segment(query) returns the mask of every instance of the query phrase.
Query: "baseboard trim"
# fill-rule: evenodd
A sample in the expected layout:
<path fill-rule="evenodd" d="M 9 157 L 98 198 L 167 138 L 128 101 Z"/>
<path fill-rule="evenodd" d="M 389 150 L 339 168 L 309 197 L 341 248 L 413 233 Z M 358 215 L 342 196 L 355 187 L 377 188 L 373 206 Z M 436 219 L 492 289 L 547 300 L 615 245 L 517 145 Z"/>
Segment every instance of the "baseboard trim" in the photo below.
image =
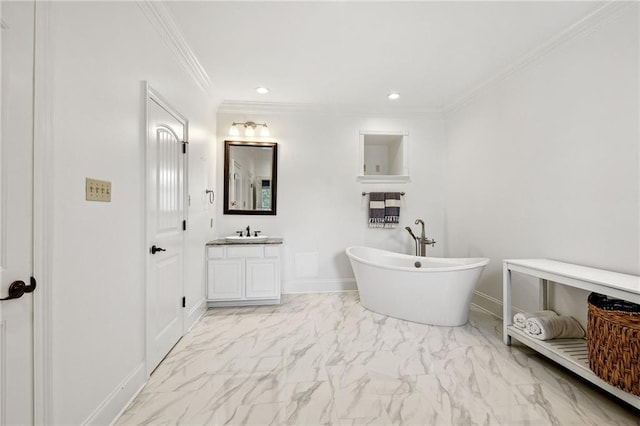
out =
<path fill-rule="evenodd" d="M 472 300 L 472 305 L 479 309 L 489 313 L 499 318 L 502 318 L 503 306 L 502 301 L 480 291 L 474 290 Z"/>
<path fill-rule="evenodd" d="M 191 330 L 196 323 L 200 320 L 205 313 L 207 309 L 207 302 L 205 298 L 202 298 L 199 302 L 194 305 L 187 313 L 185 320 L 184 334 Z"/>
<path fill-rule="evenodd" d="M 109 425 L 110 426 L 114 425 L 120 418 L 142 391 L 146 385 L 145 381 L 131 397 L 127 402 Z"/>
<path fill-rule="evenodd" d="M 319 293 L 342 292 L 348 292 L 357 290 L 355 279 L 306 279 L 304 280 L 291 280 L 283 282 L 283 294 Z"/>
<path fill-rule="evenodd" d="M 124 411 L 146 383 L 145 364 L 143 361 L 124 378 L 95 410 L 81 423 L 84 425 L 102 425 L 114 423 Z"/>
<path fill-rule="evenodd" d="M 471 305 L 472 308 L 479 311 L 494 317 L 501 320 L 503 318 L 502 317 L 491 311 L 482 306 L 472 302 Z"/>
<path fill-rule="evenodd" d="M 499 299 L 493 297 L 477 290 L 474 290 L 473 295 L 472 301 L 471 305 L 478 309 L 494 316 L 500 319 L 503 319 L 503 302 Z M 525 310 L 512 305 L 512 311 L 514 314 L 520 312 L 525 312 Z"/>
<path fill-rule="evenodd" d="M 219 307 L 249 306 L 272 305 L 280 304 L 281 300 L 280 297 L 276 299 L 261 299 L 226 301 L 208 301 L 206 305 L 210 308 Z"/>

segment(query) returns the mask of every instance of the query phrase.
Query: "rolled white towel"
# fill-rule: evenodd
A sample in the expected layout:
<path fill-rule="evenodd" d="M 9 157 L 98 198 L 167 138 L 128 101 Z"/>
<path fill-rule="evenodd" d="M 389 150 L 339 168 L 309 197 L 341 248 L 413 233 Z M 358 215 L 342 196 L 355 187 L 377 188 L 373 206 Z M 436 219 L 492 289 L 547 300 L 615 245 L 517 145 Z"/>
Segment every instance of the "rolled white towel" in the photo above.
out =
<path fill-rule="evenodd" d="M 522 329 L 526 329 L 526 321 L 530 318 L 546 316 L 557 316 L 557 313 L 551 310 L 544 310 L 530 313 L 524 312 L 520 313 L 516 313 L 513 318 L 513 324 L 518 328 Z"/>
<path fill-rule="evenodd" d="M 562 338 L 581 338 L 585 336 L 585 332 L 577 320 L 568 316 L 541 316 L 527 319 L 526 330 L 527 335 L 540 340 L 546 340 Z"/>

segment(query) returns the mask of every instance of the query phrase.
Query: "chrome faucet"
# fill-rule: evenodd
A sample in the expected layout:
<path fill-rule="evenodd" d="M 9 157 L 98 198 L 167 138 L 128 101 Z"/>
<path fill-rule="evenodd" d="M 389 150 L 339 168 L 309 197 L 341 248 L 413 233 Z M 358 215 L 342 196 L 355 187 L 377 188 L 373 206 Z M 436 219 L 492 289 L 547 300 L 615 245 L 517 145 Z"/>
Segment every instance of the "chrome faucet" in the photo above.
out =
<path fill-rule="evenodd" d="M 416 225 L 421 224 L 421 239 L 425 239 L 425 226 L 424 221 L 420 219 L 416 219 L 415 223 Z"/>
<path fill-rule="evenodd" d="M 246 236 L 249 237 L 251 236 L 250 230 L 250 226 L 247 226 L 246 231 L 247 231 Z"/>
<path fill-rule="evenodd" d="M 433 247 L 436 243 L 436 241 L 432 239 L 426 238 L 425 233 L 425 228 L 424 221 L 418 218 L 415 222 L 416 225 L 419 224 L 421 225 L 421 235 L 418 239 L 414 234 L 409 226 L 405 227 L 405 228 L 409 233 L 414 240 L 415 246 L 416 256 L 426 257 L 426 245 L 430 245 Z"/>

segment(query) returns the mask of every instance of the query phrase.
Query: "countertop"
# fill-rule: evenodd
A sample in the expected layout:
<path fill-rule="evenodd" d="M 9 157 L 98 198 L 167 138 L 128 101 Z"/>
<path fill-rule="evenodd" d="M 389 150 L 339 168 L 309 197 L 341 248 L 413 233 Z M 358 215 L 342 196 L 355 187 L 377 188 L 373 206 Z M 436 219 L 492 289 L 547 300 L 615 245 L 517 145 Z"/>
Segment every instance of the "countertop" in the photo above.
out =
<path fill-rule="evenodd" d="M 266 241 L 256 242 L 242 243 L 230 242 L 225 240 L 225 238 L 219 238 L 209 242 L 205 245 L 230 245 L 241 246 L 248 245 L 271 244 L 283 244 L 283 238 L 279 237 L 269 237 Z"/>

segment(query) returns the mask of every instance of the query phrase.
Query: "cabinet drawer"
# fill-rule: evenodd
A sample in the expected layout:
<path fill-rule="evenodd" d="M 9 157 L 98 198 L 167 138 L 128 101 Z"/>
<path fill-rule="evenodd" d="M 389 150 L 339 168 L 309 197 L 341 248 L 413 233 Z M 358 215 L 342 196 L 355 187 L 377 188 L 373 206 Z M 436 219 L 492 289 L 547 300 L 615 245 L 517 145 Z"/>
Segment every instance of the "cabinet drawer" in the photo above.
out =
<path fill-rule="evenodd" d="M 211 246 L 207 247 L 207 258 L 210 259 L 219 259 L 224 258 L 224 248 L 219 246 Z"/>
<path fill-rule="evenodd" d="M 260 257 L 260 258 L 264 256 L 263 246 L 249 246 L 241 247 L 234 246 L 230 247 L 227 247 L 227 258 L 253 258 Z"/>
<path fill-rule="evenodd" d="M 265 246 L 264 249 L 264 253 L 265 257 L 279 257 L 279 246 L 273 245 L 269 245 L 271 246 Z"/>

